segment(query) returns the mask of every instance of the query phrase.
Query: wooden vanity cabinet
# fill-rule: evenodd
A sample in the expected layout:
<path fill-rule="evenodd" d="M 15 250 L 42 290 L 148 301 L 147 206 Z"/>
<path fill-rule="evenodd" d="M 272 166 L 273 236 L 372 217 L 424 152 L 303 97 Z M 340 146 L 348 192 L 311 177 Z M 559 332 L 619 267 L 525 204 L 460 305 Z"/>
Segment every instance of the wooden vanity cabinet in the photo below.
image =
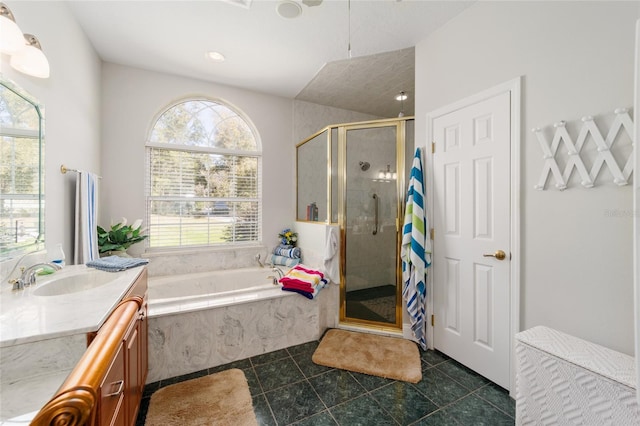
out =
<path fill-rule="evenodd" d="M 145 268 L 123 300 L 138 298 L 142 301 L 136 317 L 132 322 L 124 340 L 126 384 L 125 391 L 125 408 L 127 415 L 128 425 L 135 425 L 142 397 L 148 369 L 148 326 L 147 322 L 148 300 L 147 270 Z"/>
<path fill-rule="evenodd" d="M 41 410 L 34 419 L 31 425 L 134 426 L 136 422 L 147 374 L 148 360 L 147 338 L 148 334 L 147 317 L 147 271 L 144 269 L 123 299 L 98 331 L 87 336 L 89 345 L 85 353 L 56 394 Z"/>

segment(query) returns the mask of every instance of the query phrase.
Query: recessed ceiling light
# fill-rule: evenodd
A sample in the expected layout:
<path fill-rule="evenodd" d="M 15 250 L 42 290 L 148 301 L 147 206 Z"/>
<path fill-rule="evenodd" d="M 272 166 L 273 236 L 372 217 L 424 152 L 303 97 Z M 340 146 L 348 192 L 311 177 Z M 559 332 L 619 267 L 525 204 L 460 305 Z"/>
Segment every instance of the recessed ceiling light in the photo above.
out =
<path fill-rule="evenodd" d="M 206 53 L 206 57 L 210 60 L 216 62 L 221 62 L 225 61 L 225 57 L 222 53 L 214 51 L 210 51 Z"/>
<path fill-rule="evenodd" d="M 290 0 L 283 0 L 278 3 L 276 9 L 278 14 L 282 17 L 290 19 L 298 17 L 302 13 L 302 9 L 300 5 L 294 1 Z"/>

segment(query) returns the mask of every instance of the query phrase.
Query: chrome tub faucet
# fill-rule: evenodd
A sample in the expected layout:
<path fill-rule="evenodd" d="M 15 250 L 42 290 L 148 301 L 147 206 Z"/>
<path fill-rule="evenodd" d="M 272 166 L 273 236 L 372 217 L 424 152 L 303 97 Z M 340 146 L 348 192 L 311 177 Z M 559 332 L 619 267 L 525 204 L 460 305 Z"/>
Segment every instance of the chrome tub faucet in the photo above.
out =
<path fill-rule="evenodd" d="M 278 275 L 278 279 L 283 278 L 284 276 L 284 272 L 279 268 L 273 264 L 270 265 L 270 266 L 273 272 L 274 272 Z"/>
<path fill-rule="evenodd" d="M 279 279 L 284 277 L 284 272 L 279 268 L 273 264 L 269 264 L 268 266 L 272 269 L 270 270 L 276 274 L 277 275 L 270 275 L 268 278 L 272 279 L 272 284 L 274 285 L 278 285 L 279 283 Z"/>

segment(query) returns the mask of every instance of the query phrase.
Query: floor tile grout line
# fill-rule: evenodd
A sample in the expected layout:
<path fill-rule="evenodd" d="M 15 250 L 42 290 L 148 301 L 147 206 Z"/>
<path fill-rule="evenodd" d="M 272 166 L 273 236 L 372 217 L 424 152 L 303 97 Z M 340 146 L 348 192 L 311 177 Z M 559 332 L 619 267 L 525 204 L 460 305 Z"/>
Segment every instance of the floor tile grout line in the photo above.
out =
<path fill-rule="evenodd" d="M 415 425 L 419 422 L 437 413 L 442 411 L 446 416 L 446 412 L 445 408 L 449 406 L 447 405 L 448 406 L 440 407 L 432 412 L 420 418 L 409 424 L 409 426 Z M 451 417 L 447 420 L 451 420 L 454 421 L 456 425 L 457 425 L 461 424 L 455 418 Z"/>
<path fill-rule="evenodd" d="M 472 394 L 474 394 L 479 398 L 488 403 L 502 413 L 506 415 L 510 418 L 515 420 L 515 417 L 508 413 L 500 407 L 495 404 L 491 401 L 485 398 L 478 394 L 478 392 L 482 389 L 491 385 L 491 383 L 489 383 L 484 386 L 473 391 Z M 508 394 L 506 395 L 510 398 L 511 398 Z"/>
<path fill-rule="evenodd" d="M 366 394 L 372 398 L 380 407 L 396 424 L 401 426 L 400 422 L 392 415 L 392 413 L 387 410 L 386 406 L 381 404 L 378 400 L 373 394 L 374 391 L 378 391 L 386 387 L 392 386 L 392 385 L 398 381 L 394 380 L 392 382 L 384 384 L 384 385 L 372 390 L 366 389 Z"/>
<path fill-rule="evenodd" d="M 468 390 L 470 394 L 471 393 L 483 387 L 492 382 L 482 384 L 480 387 L 472 389 L 468 387 L 468 386 L 464 384 L 458 379 L 457 379 L 450 375 L 440 369 L 438 369 L 439 372 L 443 374 L 448 378 L 452 380 L 456 383 L 461 386 L 466 390 Z M 478 375 L 478 377 L 480 377 L 485 380 L 489 380 L 483 377 L 485 376 Z M 473 373 L 476 374 L 478 373 Z"/>
<path fill-rule="evenodd" d="M 258 385 L 260 388 L 262 392 L 259 394 L 264 394 L 266 393 L 262 384 L 254 367 L 252 365 L 251 369 L 253 370 L 253 374 L 254 374 L 258 383 Z"/>
<path fill-rule="evenodd" d="M 439 408 L 440 408 L 439 404 L 438 404 L 426 394 L 419 389 L 416 385 L 418 384 L 416 383 L 409 383 L 417 392 L 429 401 L 435 406 Z"/>
<path fill-rule="evenodd" d="M 275 413 L 273 410 L 269 401 L 265 394 L 263 394 L 264 398 L 272 418 L 276 426 L 278 425 L 278 422 L 276 418 Z M 255 410 L 254 408 L 254 412 L 255 414 Z"/>

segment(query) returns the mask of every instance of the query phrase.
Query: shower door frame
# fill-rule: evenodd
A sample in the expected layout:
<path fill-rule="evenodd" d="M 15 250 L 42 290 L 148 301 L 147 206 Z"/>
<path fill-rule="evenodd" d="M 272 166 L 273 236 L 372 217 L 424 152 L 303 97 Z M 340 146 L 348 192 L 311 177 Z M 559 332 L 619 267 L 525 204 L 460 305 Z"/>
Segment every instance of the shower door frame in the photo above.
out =
<path fill-rule="evenodd" d="M 413 117 L 404 117 L 400 118 L 387 119 L 338 125 L 338 191 L 338 222 L 340 230 L 341 257 L 340 262 L 340 301 L 339 322 L 340 326 L 350 326 L 370 328 L 395 333 L 402 332 L 403 325 L 402 310 L 402 275 L 400 253 L 402 237 L 403 214 L 405 203 L 404 195 L 406 170 L 405 163 L 406 121 L 415 119 Z M 375 128 L 396 127 L 396 171 L 397 175 L 396 186 L 397 205 L 396 210 L 396 291 L 395 324 L 349 317 L 346 316 L 346 288 L 347 284 L 346 273 L 346 214 L 347 166 L 346 162 L 347 146 L 347 132 L 351 130 L 373 129 Z"/>

